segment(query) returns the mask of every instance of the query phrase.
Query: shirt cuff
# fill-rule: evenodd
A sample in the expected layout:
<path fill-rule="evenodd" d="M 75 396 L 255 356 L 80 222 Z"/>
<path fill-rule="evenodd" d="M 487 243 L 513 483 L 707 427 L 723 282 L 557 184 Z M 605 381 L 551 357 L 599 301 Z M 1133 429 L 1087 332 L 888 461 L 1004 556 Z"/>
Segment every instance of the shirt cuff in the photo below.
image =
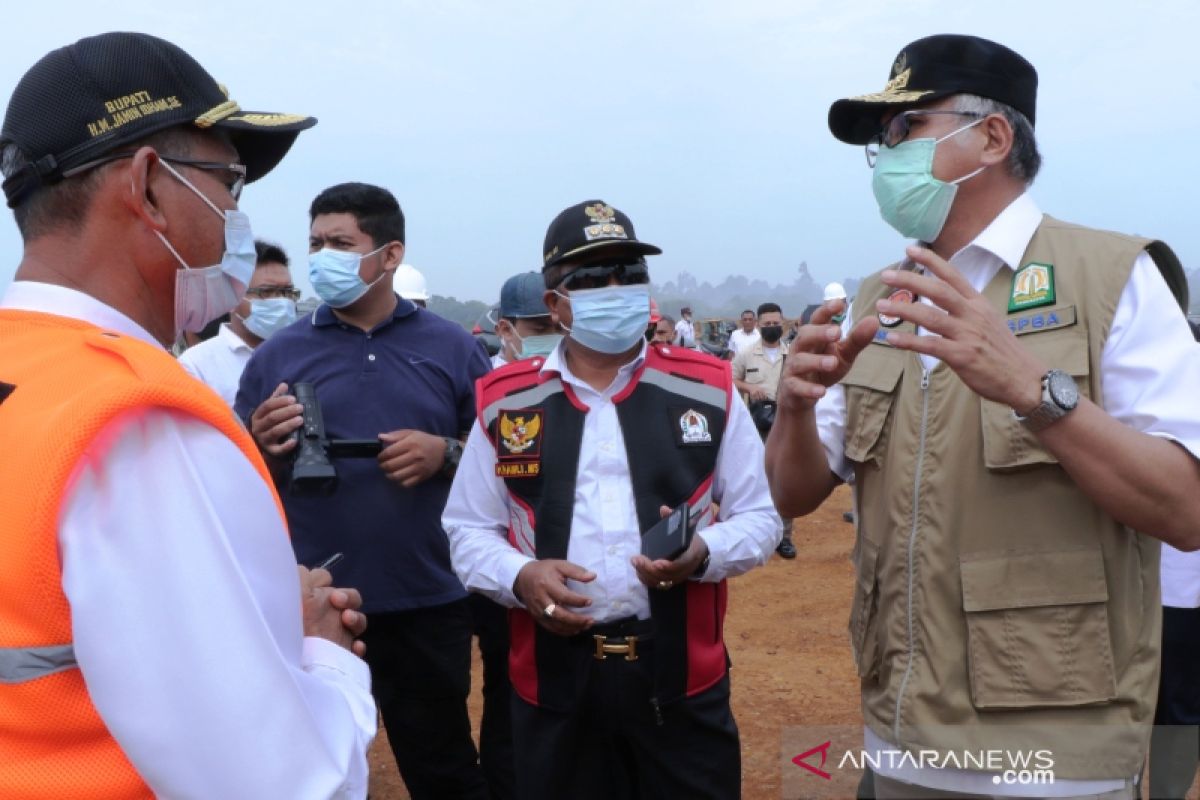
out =
<path fill-rule="evenodd" d="M 301 659 L 301 668 L 310 673 L 325 670 L 332 670 L 347 676 L 362 689 L 369 692 L 371 687 L 370 673 L 369 668 L 365 661 L 344 648 L 324 638 L 307 636 L 303 640 Z"/>
<path fill-rule="evenodd" d="M 496 566 L 496 580 L 502 595 L 496 599 L 506 606 L 524 608 L 523 603 L 516 596 L 513 589 L 518 573 L 529 563 L 536 560 L 517 551 L 513 550 L 497 557 Z"/>

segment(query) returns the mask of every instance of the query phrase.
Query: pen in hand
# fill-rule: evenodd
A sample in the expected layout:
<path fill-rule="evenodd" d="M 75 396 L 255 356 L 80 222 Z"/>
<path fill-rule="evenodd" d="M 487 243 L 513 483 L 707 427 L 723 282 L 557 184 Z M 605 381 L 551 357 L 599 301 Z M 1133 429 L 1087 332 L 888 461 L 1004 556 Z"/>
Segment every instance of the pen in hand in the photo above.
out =
<path fill-rule="evenodd" d="M 344 558 L 344 553 L 338 552 L 330 556 L 312 569 L 320 569 L 329 570 Z"/>

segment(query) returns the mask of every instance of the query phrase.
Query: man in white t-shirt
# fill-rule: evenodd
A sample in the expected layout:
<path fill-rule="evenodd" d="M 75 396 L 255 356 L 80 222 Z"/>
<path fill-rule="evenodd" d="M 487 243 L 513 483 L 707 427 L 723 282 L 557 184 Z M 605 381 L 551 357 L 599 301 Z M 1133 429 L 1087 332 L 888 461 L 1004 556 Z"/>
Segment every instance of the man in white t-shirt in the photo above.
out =
<path fill-rule="evenodd" d="M 760 340 L 760 334 L 757 327 L 757 316 L 753 310 L 748 309 L 743 311 L 740 318 L 741 328 L 732 332 L 729 338 L 728 347 L 733 357 L 747 349 Z"/>
<path fill-rule="evenodd" d="M 229 322 L 221 325 L 217 335 L 186 350 L 179 356 L 179 363 L 192 375 L 212 387 L 231 408 L 234 404 L 241 375 L 255 348 L 277 331 L 294 322 L 296 317 L 296 304 L 300 294 L 292 282 L 287 254 L 276 245 L 259 240 L 255 242 L 256 267 L 244 297 L 231 314 Z"/>

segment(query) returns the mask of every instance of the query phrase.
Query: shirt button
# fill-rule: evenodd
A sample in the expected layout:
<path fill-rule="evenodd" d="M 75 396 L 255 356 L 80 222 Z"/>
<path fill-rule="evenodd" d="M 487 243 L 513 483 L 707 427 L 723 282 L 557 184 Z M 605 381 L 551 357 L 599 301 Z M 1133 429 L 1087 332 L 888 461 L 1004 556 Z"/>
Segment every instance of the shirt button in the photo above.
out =
<path fill-rule="evenodd" d="M 372 362 L 376 360 L 376 358 L 375 354 L 369 354 L 368 356 L 368 360 Z"/>
<path fill-rule="evenodd" d="M 616 555 L 618 551 L 618 547 L 614 545 L 609 547 L 607 551 L 609 555 Z"/>

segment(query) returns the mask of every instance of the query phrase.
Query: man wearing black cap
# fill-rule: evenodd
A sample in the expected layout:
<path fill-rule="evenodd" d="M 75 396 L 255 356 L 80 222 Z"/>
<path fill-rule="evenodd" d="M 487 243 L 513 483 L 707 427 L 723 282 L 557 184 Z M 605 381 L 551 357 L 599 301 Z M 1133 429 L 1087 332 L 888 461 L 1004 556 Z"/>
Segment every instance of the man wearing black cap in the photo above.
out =
<path fill-rule="evenodd" d="M 375 711 L 358 637 L 364 629 L 357 591 L 332 589 L 326 570 L 296 570 L 285 525 L 263 461 L 220 397 L 187 375 L 164 349 L 185 329 L 195 331 L 236 306 L 254 268 L 253 235 L 236 202 L 244 184 L 270 172 L 313 118 L 244 112 L 192 57 L 168 42 L 143 34 L 109 33 L 53 51 L 28 70 L 11 96 L 0 137 L 3 188 L 25 243 L 15 281 L 0 299 L 0 501 L 0 550 L 8 567 L 0 578 L 0 705 L 5 711 L 0 797 L 294 797 L 363 796 L 367 782 L 366 750 L 375 732 Z"/>
<path fill-rule="evenodd" d="M 1158 539 L 1192 550 L 1200 545 L 1200 431 L 1193 403 L 1200 390 L 1200 367 L 1183 313 L 1187 295 L 1179 262 L 1164 243 L 1065 224 L 1042 214 L 1027 191 L 1041 163 L 1033 133 L 1037 76 L 1031 64 L 1010 49 L 973 36 L 940 35 L 913 42 L 898 54 L 882 92 L 834 102 L 829 127 L 841 141 L 865 146 L 883 219 L 916 242 L 903 262 L 868 278 L 858 291 L 846 337 L 832 320 L 845 303 L 829 301 L 797 335 L 785 371 L 766 459 L 774 496 L 783 514 L 805 515 L 842 480 L 856 485 L 856 586 L 849 629 L 861 681 L 867 752 L 922 751 L 922 763 L 882 758 L 876 779 L 877 797 L 963 797 L 1028 795 L 1020 769 L 1049 771 L 1054 783 L 1035 787 L 1042 797 L 1133 797 L 1149 743 L 1159 651 Z"/>
<path fill-rule="evenodd" d="M 565 209 L 550 225 L 544 248 L 545 300 L 567 337 L 551 354 L 509 365 L 480 380 L 476 393 L 478 414 L 443 518 L 456 571 L 466 586 L 510 607 L 510 679 L 518 696 L 513 709 L 518 793 L 521 798 L 738 797 L 741 790 L 738 733 L 729 708 L 729 684 L 722 632 L 727 579 L 765 562 L 780 539 L 780 522 L 771 505 L 763 473 L 744 464 L 760 462 L 761 446 L 743 403 L 735 402 L 728 364 L 672 345 L 648 346 L 643 337 L 650 313 L 646 256 L 662 251 L 637 239 L 629 217 L 596 199 Z M 688 507 L 694 537 L 654 561 L 643 555 L 642 536 L 674 508 Z"/>

